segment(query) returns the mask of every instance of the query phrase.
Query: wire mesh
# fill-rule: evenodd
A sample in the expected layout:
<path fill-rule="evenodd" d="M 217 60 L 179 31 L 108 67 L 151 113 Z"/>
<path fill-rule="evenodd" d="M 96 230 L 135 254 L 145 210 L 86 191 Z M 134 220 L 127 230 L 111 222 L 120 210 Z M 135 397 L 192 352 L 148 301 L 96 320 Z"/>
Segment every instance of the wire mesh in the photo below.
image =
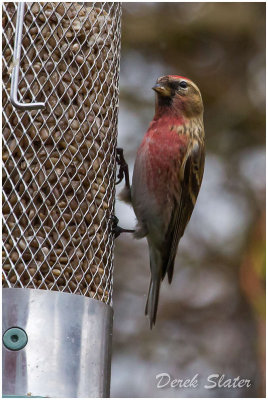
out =
<path fill-rule="evenodd" d="M 10 101 L 10 93 L 17 8 L 17 3 L 3 3 L 3 94 L 2 98 L 3 118 L 3 287 L 31 288 L 61 291 L 79 294 L 95 298 L 109 304 L 111 300 L 114 240 L 110 220 L 114 209 L 115 153 L 117 130 L 121 3 L 53 3 L 26 3 L 23 24 L 18 99 L 25 103 L 36 101 L 45 103 L 45 110 L 22 111 L 15 108 Z"/>

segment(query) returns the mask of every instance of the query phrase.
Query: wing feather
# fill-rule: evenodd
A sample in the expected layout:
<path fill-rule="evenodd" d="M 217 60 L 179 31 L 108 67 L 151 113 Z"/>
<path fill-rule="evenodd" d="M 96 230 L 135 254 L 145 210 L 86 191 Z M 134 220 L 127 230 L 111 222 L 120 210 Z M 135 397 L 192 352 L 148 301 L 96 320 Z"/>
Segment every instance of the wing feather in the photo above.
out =
<path fill-rule="evenodd" d="M 181 192 L 179 202 L 175 201 L 175 205 L 168 228 L 165 243 L 166 255 L 164 263 L 163 274 L 162 279 L 168 272 L 168 279 L 170 284 L 172 279 L 175 259 L 179 242 L 184 233 L 185 229 L 193 211 L 202 181 L 204 166 L 205 152 L 203 143 L 195 140 L 191 144 L 189 151 L 186 154 L 185 159 L 180 170 Z"/>

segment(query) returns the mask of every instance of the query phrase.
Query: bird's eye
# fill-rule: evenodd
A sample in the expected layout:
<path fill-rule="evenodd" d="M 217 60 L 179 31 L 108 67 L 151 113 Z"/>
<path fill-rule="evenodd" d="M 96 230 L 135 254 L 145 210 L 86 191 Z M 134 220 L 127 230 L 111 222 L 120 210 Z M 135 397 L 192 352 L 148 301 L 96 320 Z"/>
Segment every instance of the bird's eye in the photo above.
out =
<path fill-rule="evenodd" d="M 185 89 L 186 87 L 187 89 L 187 82 L 185 81 L 181 81 L 179 84 L 180 87 Z"/>

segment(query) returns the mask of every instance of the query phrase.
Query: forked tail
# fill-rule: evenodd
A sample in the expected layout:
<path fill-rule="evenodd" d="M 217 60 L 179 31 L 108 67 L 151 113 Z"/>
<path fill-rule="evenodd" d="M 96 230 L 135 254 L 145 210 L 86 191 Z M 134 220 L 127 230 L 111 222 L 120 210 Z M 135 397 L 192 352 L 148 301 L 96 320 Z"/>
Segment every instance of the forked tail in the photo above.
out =
<path fill-rule="evenodd" d="M 155 326 L 157 312 L 159 296 L 160 289 L 161 279 L 154 279 L 154 280 L 151 278 L 147 300 L 145 311 L 145 315 L 149 315 L 150 322 L 150 326 L 151 330 L 154 324 Z"/>

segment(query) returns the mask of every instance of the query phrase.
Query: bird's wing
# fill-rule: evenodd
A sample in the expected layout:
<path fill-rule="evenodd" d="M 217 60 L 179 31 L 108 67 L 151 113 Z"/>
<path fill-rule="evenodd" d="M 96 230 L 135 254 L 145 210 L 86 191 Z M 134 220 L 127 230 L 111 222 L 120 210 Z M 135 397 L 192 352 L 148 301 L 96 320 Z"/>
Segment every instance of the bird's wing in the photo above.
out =
<path fill-rule="evenodd" d="M 167 231 L 165 243 L 166 254 L 162 278 L 168 273 L 168 279 L 170 283 L 172 279 L 175 259 L 179 241 L 182 236 L 193 211 L 202 181 L 204 166 L 205 153 L 204 144 L 197 140 L 193 140 L 189 149 L 186 153 L 184 160 L 180 169 L 180 184 L 181 189 L 180 200 L 175 206 L 171 216 L 169 225 Z"/>

